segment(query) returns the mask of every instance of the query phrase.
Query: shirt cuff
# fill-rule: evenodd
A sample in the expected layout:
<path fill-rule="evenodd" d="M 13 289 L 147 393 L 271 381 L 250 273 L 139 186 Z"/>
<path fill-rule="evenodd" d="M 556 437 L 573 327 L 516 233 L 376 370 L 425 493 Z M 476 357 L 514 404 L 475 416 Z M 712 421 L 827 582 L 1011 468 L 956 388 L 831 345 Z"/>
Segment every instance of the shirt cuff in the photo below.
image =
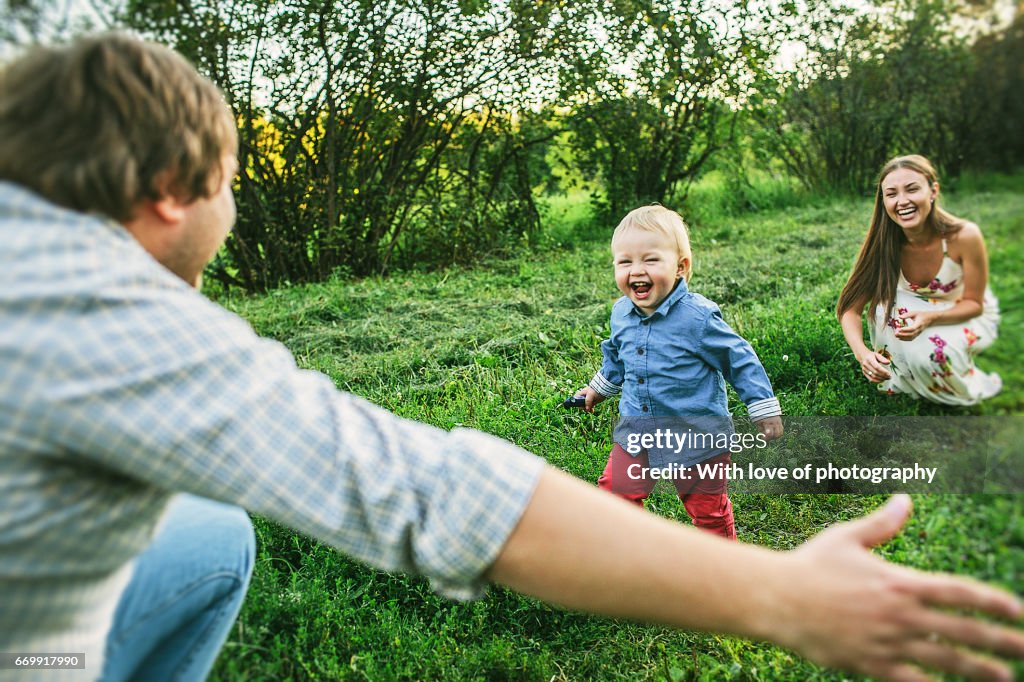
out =
<path fill-rule="evenodd" d="M 748 414 L 751 420 L 755 422 L 782 415 L 781 407 L 777 397 L 772 397 L 753 402 L 747 405 Z"/>
<path fill-rule="evenodd" d="M 622 389 L 620 385 L 616 385 L 607 380 L 599 371 L 594 376 L 590 382 L 589 387 L 598 393 L 606 397 L 609 397 L 620 394 Z"/>

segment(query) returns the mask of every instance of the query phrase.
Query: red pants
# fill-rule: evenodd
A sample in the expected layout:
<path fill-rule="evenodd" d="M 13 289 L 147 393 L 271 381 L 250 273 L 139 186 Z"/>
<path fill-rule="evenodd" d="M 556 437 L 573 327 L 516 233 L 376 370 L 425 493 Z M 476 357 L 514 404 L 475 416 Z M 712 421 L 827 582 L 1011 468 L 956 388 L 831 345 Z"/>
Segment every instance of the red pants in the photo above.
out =
<path fill-rule="evenodd" d="M 692 481 L 677 477 L 672 479 L 680 499 L 696 527 L 730 539 L 736 539 L 732 506 L 726 492 L 727 481 L 725 477 L 700 479 L 691 466 L 690 471 Z M 650 495 L 658 480 L 646 475 L 650 470 L 646 451 L 631 457 L 620 445 L 615 444 L 602 474 L 598 480 L 599 487 L 642 507 L 645 499 Z M 731 463 L 731 455 L 725 452 L 704 462 L 709 465 L 720 463 L 727 465 Z"/>

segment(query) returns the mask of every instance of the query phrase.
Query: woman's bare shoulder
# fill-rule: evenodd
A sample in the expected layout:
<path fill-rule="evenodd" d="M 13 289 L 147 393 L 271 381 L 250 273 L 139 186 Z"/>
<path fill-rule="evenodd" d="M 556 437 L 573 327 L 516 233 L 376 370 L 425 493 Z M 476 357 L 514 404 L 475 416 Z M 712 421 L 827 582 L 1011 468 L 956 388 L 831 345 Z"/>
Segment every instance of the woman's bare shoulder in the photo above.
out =
<path fill-rule="evenodd" d="M 962 220 L 960 229 L 950 235 L 949 239 L 959 241 L 972 241 L 982 239 L 982 233 L 980 227 L 974 222 L 967 220 Z"/>
<path fill-rule="evenodd" d="M 975 222 L 964 220 L 959 229 L 946 238 L 950 254 L 955 260 L 962 261 L 964 256 L 977 253 L 985 249 L 984 240 L 981 230 Z"/>

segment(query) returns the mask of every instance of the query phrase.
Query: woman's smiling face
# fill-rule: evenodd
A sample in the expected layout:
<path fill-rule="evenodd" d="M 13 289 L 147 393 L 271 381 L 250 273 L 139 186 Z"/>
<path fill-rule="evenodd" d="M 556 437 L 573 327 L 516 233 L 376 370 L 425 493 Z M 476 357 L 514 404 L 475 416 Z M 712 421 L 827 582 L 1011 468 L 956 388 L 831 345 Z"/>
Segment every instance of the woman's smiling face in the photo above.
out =
<path fill-rule="evenodd" d="M 625 295 L 646 315 L 651 315 L 672 291 L 686 270 L 686 260 L 680 258 L 674 241 L 664 235 L 641 229 L 631 229 L 613 239 L 612 248 L 616 283 L 620 291 Z"/>
<path fill-rule="evenodd" d="M 908 168 L 898 168 L 890 173 L 882 180 L 881 187 L 886 212 L 893 221 L 903 229 L 914 229 L 922 226 L 930 213 L 938 190 L 937 185 L 929 185 L 927 178 L 920 173 Z"/>

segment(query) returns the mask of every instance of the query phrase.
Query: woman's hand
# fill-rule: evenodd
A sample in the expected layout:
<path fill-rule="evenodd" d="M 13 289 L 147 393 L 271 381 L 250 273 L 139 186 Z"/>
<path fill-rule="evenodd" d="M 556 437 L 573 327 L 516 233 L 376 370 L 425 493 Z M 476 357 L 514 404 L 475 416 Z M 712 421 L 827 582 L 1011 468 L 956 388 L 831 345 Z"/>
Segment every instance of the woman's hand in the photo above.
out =
<path fill-rule="evenodd" d="M 938 312 L 920 311 L 914 311 L 903 314 L 902 318 L 906 324 L 895 332 L 896 339 L 905 341 L 909 341 L 914 339 L 935 322 L 939 314 Z"/>
<path fill-rule="evenodd" d="M 888 366 L 891 361 L 878 352 L 870 351 L 863 354 L 860 361 L 862 372 L 867 379 L 873 383 L 880 383 L 890 378 L 891 374 Z"/>
<path fill-rule="evenodd" d="M 595 405 L 606 399 L 606 396 L 599 393 L 588 386 L 578 390 L 575 395 L 577 397 L 585 397 L 586 401 L 583 410 L 588 413 L 592 413 Z"/>
<path fill-rule="evenodd" d="M 842 312 L 839 317 L 840 324 L 846 341 L 861 366 L 862 372 L 867 379 L 873 383 L 879 383 L 889 379 L 891 375 L 889 370 L 890 360 L 881 354 L 872 350 L 864 343 L 861 316 L 866 301 L 857 301 L 854 306 Z"/>

